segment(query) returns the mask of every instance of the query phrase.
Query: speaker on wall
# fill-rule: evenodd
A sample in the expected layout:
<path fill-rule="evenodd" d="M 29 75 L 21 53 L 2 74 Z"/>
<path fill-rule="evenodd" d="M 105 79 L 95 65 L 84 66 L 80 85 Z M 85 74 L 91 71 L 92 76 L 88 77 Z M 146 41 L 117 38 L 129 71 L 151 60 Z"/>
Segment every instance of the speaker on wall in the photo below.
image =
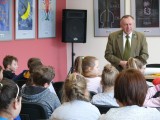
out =
<path fill-rule="evenodd" d="M 77 43 L 86 43 L 86 30 L 87 14 L 87 10 L 83 10 L 69 9 L 63 9 L 62 27 L 62 42 Z"/>

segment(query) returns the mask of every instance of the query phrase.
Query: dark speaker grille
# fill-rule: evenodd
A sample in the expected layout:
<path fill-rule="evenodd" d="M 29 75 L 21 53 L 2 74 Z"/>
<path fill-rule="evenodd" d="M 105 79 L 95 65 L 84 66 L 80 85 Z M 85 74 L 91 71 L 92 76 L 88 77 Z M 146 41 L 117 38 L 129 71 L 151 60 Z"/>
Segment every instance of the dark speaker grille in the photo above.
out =
<path fill-rule="evenodd" d="M 62 27 L 62 42 L 66 42 L 81 43 L 85 43 L 86 41 L 86 25 L 87 15 L 87 11 L 85 10 L 76 10 L 66 9 L 64 10 L 63 10 Z"/>

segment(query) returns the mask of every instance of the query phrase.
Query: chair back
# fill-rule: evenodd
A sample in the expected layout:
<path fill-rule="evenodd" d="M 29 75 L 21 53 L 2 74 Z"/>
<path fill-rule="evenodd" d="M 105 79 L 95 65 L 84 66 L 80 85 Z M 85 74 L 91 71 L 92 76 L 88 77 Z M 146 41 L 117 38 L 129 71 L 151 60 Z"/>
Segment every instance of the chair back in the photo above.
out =
<path fill-rule="evenodd" d="M 105 105 L 92 104 L 94 105 L 98 108 L 101 114 L 103 114 L 107 113 L 110 109 L 111 108 L 119 108 L 117 106 Z"/>
<path fill-rule="evenodd" d="M 160 68 L 160 64 L 156 63 L 158 64 L 155 63 L 153 64 L 147 64 L 146 67 L 149 68 Z"/>
<path fill-rule="evenodd" d="M 93 91 L 89 91 L 90 95 L 90 98 L 91 100 L 93 96 L 97 94 L 97 93 Z"/>
<path fill-rule="evenodd" d="M 49 117 L 46 109 L 42 104 L 36 103 L 28 103 L 24 102 L 23 101 L 21 110 L 20 114 L 21 120 L 47 120 Z"/>
<path fill-rule="evenodd" d="M 61 102 L 62 93 L 62 89 L 64 82 L 63 81 L 61 82 L 56 82 L 52 83 L 53 86 L 58 97 Z"/>
<path fill-rule="evenodd" d="M 160 107 L 156 107 L 156 108 L 160 113 Z"/>
<path fill-rule="evenodd" d="M 26 82 L 26 80 L 17 80 L 15 81 L 16 83 L 19 87 L 20 89 Z"/>

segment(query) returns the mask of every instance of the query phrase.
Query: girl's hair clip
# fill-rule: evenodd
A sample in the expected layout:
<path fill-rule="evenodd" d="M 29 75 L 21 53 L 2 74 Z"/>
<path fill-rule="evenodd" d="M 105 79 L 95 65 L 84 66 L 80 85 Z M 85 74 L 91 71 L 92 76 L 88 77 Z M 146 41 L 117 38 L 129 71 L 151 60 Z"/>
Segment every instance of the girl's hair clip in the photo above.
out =
<path fill-rule="evenodd" d="M 3 84 L 1 82 L 0 84 L 0 89 L 4 88 L 3 87 Z"/>
<path fill-rule="evenodd" d="M 86 58 L 84 57 L 86 56 L 82 56 L 82 59 Z"/>

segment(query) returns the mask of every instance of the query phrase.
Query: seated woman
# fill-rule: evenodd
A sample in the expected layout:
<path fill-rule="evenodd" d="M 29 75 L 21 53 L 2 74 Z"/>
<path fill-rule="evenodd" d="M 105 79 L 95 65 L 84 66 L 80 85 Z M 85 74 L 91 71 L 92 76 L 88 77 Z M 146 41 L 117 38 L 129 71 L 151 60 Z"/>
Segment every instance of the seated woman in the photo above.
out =
<path fill-rule="evenodd" d="M 48 116 L 50 117 L 53 112 L 56 108 L 60 106 L 60 102 L 56 94 L 52 93 L 48 88 L 51 83 L 51 82 L 55 75 L 53 68 L 49 66 L 42 66 L 44 65 L 40 66 L 36 67 L 37 68 L 32 70 L 30 77 L 30 80 L 32 84 L 26 86 L 22 88 L 22 101 L 25 102 L 32 102 L 39 103 L 45 106 L 48 112 Z"/>
<path fill-rule="evenodd" d="M 72 73 L 74 74 L 70 74 L 66 80 L 63 87 L 63 95 L 62 100 L 63 98 L 63 104 L 54 111 L 51 117 L 51 120 L 98 120 L 99 116 L 100 118 L 100 113 L 98 109 L 89 102 L 89 93 L 87 89 L 87 82 L 85 78 L 83 76 L 76 73 Z"/>
<path fill-rule="evenodd" d="M 3 80 L 1 81 L 0 82 L 0 120 L 12 120 L 18 116 L 20 112 L 21 108 L 21 98 L 22 100 L 19 88 L 17 84 L 11 80 Z"/>
<path fill-rule="evenodd" d="M 115 98 L 114 97 L 114 88 L 115 80 L 117 76 L 119 73 L 119 72 L 115 67 L 110 64 L 107 64 L 104 68 L 102 72 L 102 78 L 101 82 L 103 90 L 103 93 L 99 93 L 93 96 L 91 102 L 91 103 L 96 104 L 103 105 L 120 106 L 117 103 Z"/>
<path fill-rule="evenodd" d="M 138 120 L 146 120 L 144 119 L 151 120 L 158 120 L 160 117 L 160 113 L 157 109 L 153 108 L 148 108 L 142 107 L 144 102 L 148 87 L 147 86 L 146 81 L 142 73 L 139 71 L 135 69 L 127 69 L 121 72 L 120 72 L 116 79 L 114 90 L 114 96 L 117 101 L 118 105 L 119 103 L 120 108 L 112 108 L 105 114 L 100 117 L 100 120 Z"/>

